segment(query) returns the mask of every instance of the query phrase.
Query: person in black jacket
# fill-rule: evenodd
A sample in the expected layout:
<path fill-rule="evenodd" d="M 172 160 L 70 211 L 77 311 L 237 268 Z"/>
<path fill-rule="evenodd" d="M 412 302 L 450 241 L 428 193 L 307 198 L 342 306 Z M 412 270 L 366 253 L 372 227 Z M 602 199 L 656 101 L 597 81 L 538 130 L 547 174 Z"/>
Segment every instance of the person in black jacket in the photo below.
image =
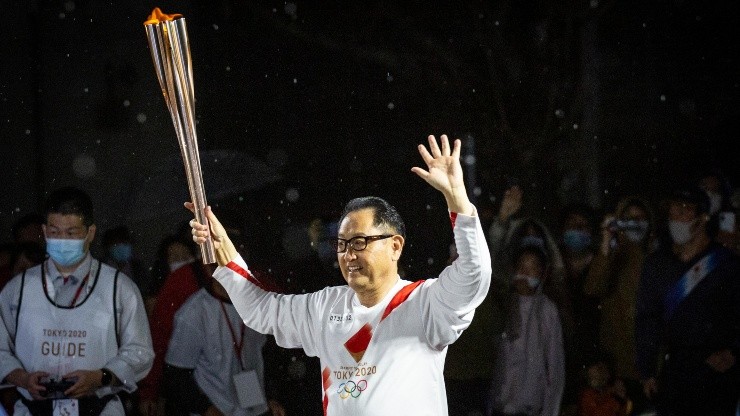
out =
<path fill-rule="evenodd" d="M 736 255 L 713 240 L 707 228 L 709 217 L 709 202 L 706 194 L 699 189 L 689 188 L 673 193 L 668 202 L 668 227 L 673 244 L 650 255 L 645 262 L 638 289 L 636 326 L 637 365 L 646 395 L 654 400 L 659 415 L 734 415 L 740 389 L 740 367 L 737 362 L 740 344 L 740 264 Z"/>

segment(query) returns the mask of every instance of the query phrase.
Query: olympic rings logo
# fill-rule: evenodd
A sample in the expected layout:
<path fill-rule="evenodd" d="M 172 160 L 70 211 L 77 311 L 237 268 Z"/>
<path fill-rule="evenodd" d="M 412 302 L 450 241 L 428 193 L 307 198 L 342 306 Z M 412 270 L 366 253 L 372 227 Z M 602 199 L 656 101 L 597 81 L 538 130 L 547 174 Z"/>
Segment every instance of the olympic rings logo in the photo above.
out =
<path fill-rule="evenodd" d="M 352 381 L 348 381 L 339 385 L 337 392 L 340 398 L 345 399 L 349 397 L 355 398 L 359 397 L 362 391 L 366 390 L 367 386 L 367 381 L 363 379 L 356 382 Z"/>

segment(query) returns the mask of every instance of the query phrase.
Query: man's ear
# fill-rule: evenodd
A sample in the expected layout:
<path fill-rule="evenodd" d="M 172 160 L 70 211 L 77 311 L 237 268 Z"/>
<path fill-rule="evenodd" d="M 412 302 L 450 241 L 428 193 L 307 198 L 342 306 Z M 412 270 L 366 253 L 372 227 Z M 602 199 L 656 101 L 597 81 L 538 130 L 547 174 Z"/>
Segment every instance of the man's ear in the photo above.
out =
<path fill-rule="evenodd" d="M 393 252 L 392 257 L 393 261 L 399 261 L 403 248 L 405 242 L 404 238 L 400 235 L 394 235 L 392 238 L 392 246 Z"/>
<path fill-rule="evenodd" d="M 96 226 L 97 225 L 93 224 L 88 227 L 88 234 L 86 238 L 88 243 L 91 244 L 95 237 L 96 233 Z"/>

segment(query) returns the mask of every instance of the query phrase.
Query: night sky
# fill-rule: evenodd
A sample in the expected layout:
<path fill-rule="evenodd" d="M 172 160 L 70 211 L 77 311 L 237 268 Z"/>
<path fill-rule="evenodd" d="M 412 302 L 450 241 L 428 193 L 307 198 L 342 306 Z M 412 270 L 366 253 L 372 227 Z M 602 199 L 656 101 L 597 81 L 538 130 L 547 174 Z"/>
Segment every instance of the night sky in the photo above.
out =
<path fill-rule="evenodd" d="M 304 225 L 314 218 L 333 221 L 349 197 L 379 195 L 398 207 L 410 230 L 403 265 L 413 277 L 427 277 L 443 267 L 451 237 L 443 198 L 409 171 L 421 162 L 415 147 L 430 134 L 447 134 L 465 139 L 470 188 L 484 214 L 494 212 L 505 184 L 514 177 L 525 187 L 527 208 L 554 225 L 560 208 L 568 202 L 586 202 L 601 210 L 612 209 L 619 196 L 641 192 L 656 202 L 669 186 L 707 166 L 719 167 L 738 184 L 737 151 L 731 151 L 738 135 L 740 69 L 737 2 L 645 1 L 362 2 L 170 1 L 161 2 L 85 1 L 12 2 L 0 15 L 0 153 L 6 185 L 0 201 L 0 228 L 6 241 L 12 222 L 38 208 L 50 189 L 72 183 L 90 192 L 96 205 L 99 231 L 124 223 L 133 229 L 140 258 L 149 261 L 158 240 L 189 216 L 180 206 L 187 193 L 174 130 L 156 79 L 142 23 L 154 6 L 186 16 L 191 41 L 199 138 L 210 203 L 242 223 L 256 254 L 279 262 L 296 256 L 289 248 L 302 243 Z"/>

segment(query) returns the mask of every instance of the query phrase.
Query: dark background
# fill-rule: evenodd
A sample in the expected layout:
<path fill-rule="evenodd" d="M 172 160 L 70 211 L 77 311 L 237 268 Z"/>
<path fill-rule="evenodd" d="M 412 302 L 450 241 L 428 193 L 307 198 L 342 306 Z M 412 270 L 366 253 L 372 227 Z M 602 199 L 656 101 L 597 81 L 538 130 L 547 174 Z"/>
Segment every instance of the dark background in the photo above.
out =
<path fill-rule="evenodd" d="M 720 167 L 737 185 L 738 85 L 740 78 L 737 2 L 668 0 L 364 2 L 188 1 L 76 1 L 12 1 L 3 3 L 0 24 L 0 163 L 3 170 L 0 223 L 3 240 L 9 239 L 9 227 L 20 216 L 39 209 L 49 190 L 70 183 L 88 191 L 96 203 L 98 231 L 126 223 L 134 230 L 137 255 L 148 263 L 160 238 L 189 216 L 181 206 L 187 190 L 173 126 L 158 84 L 142 24 L 154 6 L 186 16 L 193 60 L 199 142 L 206 174 L 245 175 L 236 185 L 205 181 L 210 204 L 241 221 L 255 253 L 262 258 L 294 260 L 305 242 L 305 225 L 313 218 L 334 219 L 348 198 L 370 194 L 386 198 L 400 210 L 410 230 L 403 265 L 412 278 L 434 274 L 443 266 L 451 239 L 443 198 L 409 171 L 421 162 L 415 147 L 430 134 L 447 134 L 464 139 L 470 190 L 485 216 L 495 211 L 504 186 L 513 176 L 525 188 L 527 208 L 554 225 L 559 210 L 569 202 L 585 202 L 601 210 L 611 209 L 620 196 L 640 192 L 656 202 L 669 187 L 706 166 Z M 249 176 L 254 164 L 264 172 Z M 280 178 L 265 182 L 266 173 Z"/>

